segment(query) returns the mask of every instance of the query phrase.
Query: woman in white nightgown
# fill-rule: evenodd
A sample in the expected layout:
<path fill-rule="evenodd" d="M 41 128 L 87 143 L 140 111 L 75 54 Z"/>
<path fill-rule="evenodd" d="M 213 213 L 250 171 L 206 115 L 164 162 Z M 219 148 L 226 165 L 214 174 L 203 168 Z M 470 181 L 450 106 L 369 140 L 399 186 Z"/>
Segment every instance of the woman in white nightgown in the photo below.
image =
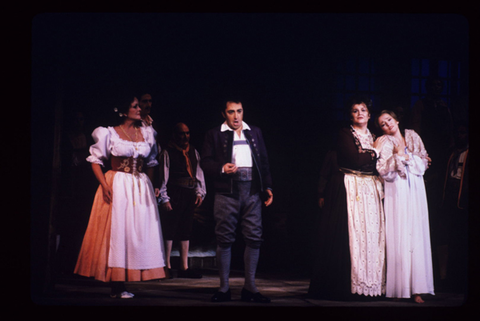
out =
<path fill-rule="evenodd" d="M 158 165 L 156 158 L 158 151 L 153 130 L 149 127 L 141 126 L 140 109 L 137 98 L 131 96 L 123 106 L 119 105 L 116 110 L 121 117 L 121 124 L 114 127 L 98 127 L 92 133 L 95 143 L 90 148 L 90 155 L 87 159 L 92 165 L 92 169 L 100 185 L 96 193 L 88 225 L 75 269 L 76 274 L 97 279 L 104 282 L 112 282 L 112 297 L 121 298 L 130 298 L 134 295 L 126 291 L 124 282 L 133 281 L 141 281 L 165 278 L 165 263 L 163 239 L 156 199 L 151 181 L 152 167 Z M 111 169 L 104 174 L 101 168 L 108 159 L 111 163 Z"/>
<path fill-rule="evenodd" d="M 399 123 L 395 113 L 384 109 L 377 119 L 377 124 L 385 135 L 379 138 L 383 143 L 376 166 L 379 173 L 384 180 L 384 187 L 385 193 L 384 206 L 386 225 L 387 269 L 386 290 L 386 296 L 393 298 L 409 298 L 413 296 L 415 302 L 420 303 L 424 302 L 420 294 L 434 294 L 433 277 L 427 200 L 423 175 L 427 168 L 430 160 L 420 137 L 415 131 L 406 129 L 403 136 L 398 126 Z"/>

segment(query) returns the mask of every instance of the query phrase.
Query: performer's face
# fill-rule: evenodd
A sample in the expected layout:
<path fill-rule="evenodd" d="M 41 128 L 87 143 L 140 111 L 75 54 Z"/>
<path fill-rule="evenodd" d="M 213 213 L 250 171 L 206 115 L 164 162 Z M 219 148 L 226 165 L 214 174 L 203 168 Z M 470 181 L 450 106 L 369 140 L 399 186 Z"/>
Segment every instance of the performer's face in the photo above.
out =
<path fill-rule="evenodd" d="M 399 122 L 389 114 L 387 113 L 383 113 L 378 119 L 378 123 L 384 134 L 391 135 L 392 135 L 398 130 L 398 126 Z"/>
<path fill-rule="evenodd" d="M 134 99 L 131 103 L 128 112 L 127 117 L 134 120 L 141 120 L 141 109 L 139 105 L 138 100 L 139 99 L 135 98 Z"/>
<path fill-rule="evenodd" d="M 368 109 L 365 104 L 356 104 L 352 106 L 351 111 L 351 119 L 353 124 L 356 125 L 363 125 L 367 123 L 370 118 L 370 114 Z"/>
<path fill-rule="evenodd" d="M 174 137 L 176 144 L 182 147 L 186 147 L 188 145 L 190 137 L 190 133 L 189 129 L 186 125 L 182 124 L 176 129 Z"/>
<path fill-rule="evenodd" d="M 226 120 L 228 126 L 233 130 L 237 130 L 242 128 L 243 115 L 243 111 L 242 104 L 240 103 L 228 102 L 225 111 L 224 110 L 223 115 Z"/>
<path fill-rule="evenodd" d="M 443 89 L 443 82 L 439 79 L 434 79 L 426 88 L 427 92 L 433 94 L 437 94 L 437 95 L 441 94 L 441 93 Z"/>
<path fill-rule="evenodd" d="M 141 110 L 142 117 L 145 117 L 150 114 L 151 109 L 152 105 L 152 98 L 150 94 L 145 94 L 141 96 L 139 103 Z"/>

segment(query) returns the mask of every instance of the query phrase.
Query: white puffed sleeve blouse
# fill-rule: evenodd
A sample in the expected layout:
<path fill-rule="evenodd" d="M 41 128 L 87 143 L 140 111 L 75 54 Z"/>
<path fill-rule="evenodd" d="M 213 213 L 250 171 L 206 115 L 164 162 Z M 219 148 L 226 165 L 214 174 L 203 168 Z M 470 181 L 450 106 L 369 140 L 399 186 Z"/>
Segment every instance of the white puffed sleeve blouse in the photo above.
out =
<path fill-rule="evenodd" d="M 109 159 L 111 155 L 121 157 L 132 157 L 136 158 L 141 157 L 145 159 L 144 164 L 148 167 L 152 167 L 158 165 L 157 156 L 158 150 L 153 129 L 143 126 L 139 128 L 145 141 L 135 143 L 121 138 L 113 127 L 98 127 L 91 133 L 95 143 L 89 147 L 90 154 L 87 158 L 88 162 L 97 164 L 104 166 L 104 162 Z"/>

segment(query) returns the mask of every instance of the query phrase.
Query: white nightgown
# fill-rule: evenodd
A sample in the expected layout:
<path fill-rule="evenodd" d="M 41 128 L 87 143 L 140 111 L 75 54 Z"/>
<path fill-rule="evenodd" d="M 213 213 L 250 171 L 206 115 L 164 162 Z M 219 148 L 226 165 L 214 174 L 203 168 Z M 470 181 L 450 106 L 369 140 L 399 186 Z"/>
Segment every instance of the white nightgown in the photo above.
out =
<path fill-rule="evenodd" d="M 151 270 L 138 278 L 139 273 L 133 273 L 134 277 L 129 277 L 127 272 L 126 281 L 138 281 L 153 278 L 161 277 L 163 272 L 150 272 L 156 270 L 161 271 L 165 266 L 164 245 L 156 199 L 151 181 L 145 173 L 137 173 L 133 174 L 120 171 L 109 171 L 104 175 L 112 188 L 112 204 L 106 204 L 101 196 L 102 188 L 98 189 L 92 210 L 91 216 L 77 264 L 76 273 L 87 276 L 93 276 L 97 279 L 104 281 L 117 281 L 115 273 L 107 270 L 119 271 L 120 281 L 126 271 L 134 270 L 138 271 Z M 111 156 L 144 158 L 144 167 L 152 167 L 158 165 L 156 158 L 158 152 L 153 130 L 149 127 L 139 127 L 145 141 L 136 143 L 121 139 L 113 127 L 97 127 L 92 134 L 95 144 L 90 147 L 90 155 L 86 161 L 104 166 L 105 161 L 109 160 Z M 103 218 L 110 215 L 110 219 Z"/>
<path fill-rule="evenodd" d="M 386 297 L 403 298 L 409 298 L 414 294 L 434 294 L 432 262 L 427 201 L 423 176 L 427 168 L 427 153 L 420 137 L 415 131 L 406 129 L 405 134 L 406 148 L 405 153 L 410 156 L 407 162 L 404 157 L 393 153 L 394 142 L 393 137 L 387 135 L 388 139 L 380 151 L 380 157 L 377 162 L 377 169 L 384 181 L 385 198 L 384 203 L 384 208 L 386 220 L 386 232 L 387 266 Z"/>

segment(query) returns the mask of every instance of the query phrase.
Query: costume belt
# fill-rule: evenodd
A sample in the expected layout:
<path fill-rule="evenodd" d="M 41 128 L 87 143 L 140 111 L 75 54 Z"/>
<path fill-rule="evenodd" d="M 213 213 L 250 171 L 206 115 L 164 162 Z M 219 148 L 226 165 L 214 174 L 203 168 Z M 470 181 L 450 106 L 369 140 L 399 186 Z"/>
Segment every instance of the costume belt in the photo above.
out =
<path fill-rule="evenodd" d="M 376 175 L 372 172 L 367 172 L 357 171 L 345 168 L 340 168 L 339 170 L 344 173 L 347 174 L 352 174 L 354 179 L 355 185 L 356 200 L 360 202 L 360 197 L 358 188 L 357 183 L 357 177 L 370 177 L 374 183 L 375 189 L 377 190 L 378 196 L 380 200 L 384 198 L 384 195 L 383 186 L 381 182 Z"/>
<path fill-rule="evenodd" d="M 168 184 L 172 184 L 172 185 L 191 189 L 195 188 L 197 180 L 193 178 L 189 177 L 186 177 L 182 178 L 178 178 L 170 179 L 168 180 Z"/>
<path fill-rule="evenodd" d="M 239 167 L 235 173 L 233 175 L 232 179 L 236 181 L 252 181 L 253 179 L 253 174 L 252 167 Z"/>
<path fill-rule="evenodd" d="M 117 171 L 132 174 L 132 182 L 134 182 L 136 176 L 138 178 L 138 174 L 143 172 L 143 168 L 144 158 L 140 157 L 136 158 L 130 157 L 121 157 L 111 155 L 111 166 L 113 171 Z M 133 201 L 133 205 L 136 206 L 136 198 L 135 193 L 134 186 L 132 183 L 132 195 L 134 195 Z M 138 180 L 138 196 L 142 195 L 141 194 L 141 187 L 140 180 Z"/>
<path fill-rule="evenodd" d="M 143 172 L 143 166 L 144 160 L 142 157 L 136 158 L 131 157 L 127 157 L 111 156 L 111 164 L 112 170 L 117 171 L 134 174 L 141 173 Z"/>
<path fill-rule="evenodd" d="M 367 172 L 357 171 L 345 168 L 341 167 L 343 168 L 338 169 L 342 172 L 348 174 L 352 174 L 358 176 L 374 176 L 376 175 L 372 172 Z"/>

